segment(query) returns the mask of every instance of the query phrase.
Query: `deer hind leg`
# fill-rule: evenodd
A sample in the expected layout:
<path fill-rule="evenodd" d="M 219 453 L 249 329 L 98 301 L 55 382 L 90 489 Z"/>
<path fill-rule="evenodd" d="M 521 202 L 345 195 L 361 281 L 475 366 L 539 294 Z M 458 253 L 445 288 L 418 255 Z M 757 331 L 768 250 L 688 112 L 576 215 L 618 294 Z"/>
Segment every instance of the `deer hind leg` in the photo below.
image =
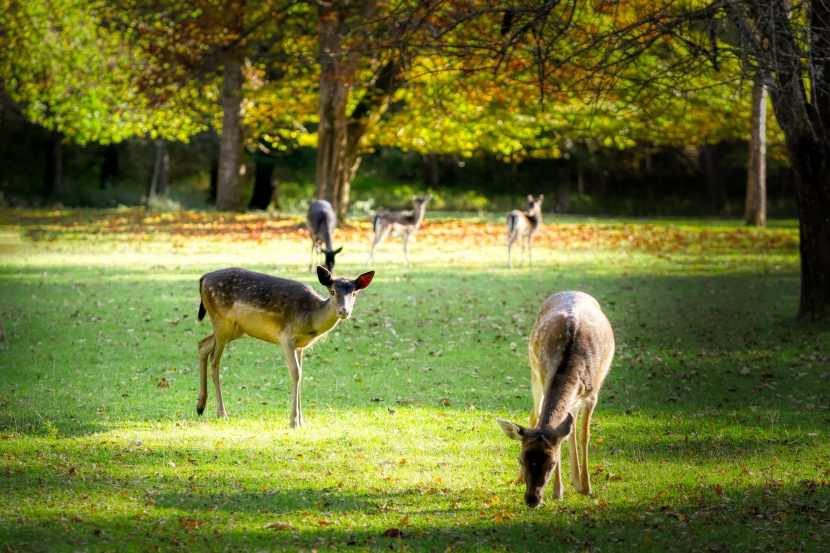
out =
<path fill-rule="evenodd" d="M 592 414 L 596 404 L 596 398 L 593 401 L 585 406 L 582 417 L 582 424 L 580 440 L 582 449 L 581 470 L 581 489 L 577 490 L 584 494 L 591 495 L 592 493 L 590 479 L 590 475 L 588 469 L 588 452 L 590 436 L 590 425 Z M 574 428 L 574 435 L 577 429 Z"/>
<path fill-rule="evenodd" d="M 407 267 L 409 266 L 408 253 L 408 246 L 409 234 L 404 234 L 402 239 L 403 243 L 404 257 L 404 266 Z"/>
<path fill-rule="evenodd" d="M 573 414 L 575 418 L 572 430 L 568 437 L 568 441 L 571 472 L 571 482 L 576 491 L 582 493 L 583 491 L 579 458 L 577 442 L 577 423 L 576 419 L 579 415 L 579 411 L 575 410 Z M 583 412 L 582 418 L 584 421 L 585 415 Z"/>
<path fill-rule="evenodd" d="M 227 418 L 222 396 L 220 376 L 221 358 L 224 350 L 227 343 L 242 336 L 245 332 L 236 325 L 230 327 L 214 326 L 214 347 L 211 355 L 212 359 L 212 366 L 211 375 L 215 390 L 217 405 L 217 417 L 222 418 Z"/>
<path fill-rule="evenodd" d="M 512 261 L 511 254 L 513 245 L 516 240 L 517 236 L 516 232 L 512 232 L 508 234 L 508 256 L 507 267 L 512 269 Z"/>
<path fill-rule="evenodd" d="M 369 255 L 366 261 L 366 265 L 369 265 L 373 260 L 373 258 L 375 247 L 387 237 L 391 230 L 391 225 L 383 226 L 382 224 L 380 230 L 376 226 L 373 242 L 370 251 Z"/>
<path fill-rule="evenodd" d="M 198 414 L 202 415 L 206 405 L 207 395 L 207 366 L 209 359 L 213 352 L 215 345 L 215 334 L 211 335 L 199 341 L 198 345 L 200 369 L 199 392 L 196 408 Z"/>
<path fill-rule="evenodd" d="M 528 258 L 529 262 L 529 266 L 532 267 L 533 266 L 532 257 L 532 234 L 527 236 L 527 240 Z"/>
<path fill-rule="evenodd" d="M 315 240 L 313 239 L 312 238 L 311 255 L 311 259 L 309 267 L 309 272 L 313 269 L 315 262 L 315 253 L 317 253 L 317 257 L 319 257 L 319 249 Z"/>

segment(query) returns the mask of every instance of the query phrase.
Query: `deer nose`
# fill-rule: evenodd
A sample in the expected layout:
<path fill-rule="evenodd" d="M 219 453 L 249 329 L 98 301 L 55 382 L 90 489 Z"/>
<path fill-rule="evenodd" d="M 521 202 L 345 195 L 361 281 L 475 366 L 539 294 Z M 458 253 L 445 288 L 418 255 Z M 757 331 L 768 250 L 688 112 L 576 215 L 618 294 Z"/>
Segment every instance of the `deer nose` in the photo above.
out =
<path fill-rule="evenodd" d="M 541 502 L 541 498 L 534 493 L 529 493 L 525 495 L 525 501 L 527 506 L 533 508 L 537 507 Z"/>
<path fill-rule="evenodd" d="M 340 307 L 338 310 L 338 314 L 341 319 L 347 319 L 350 315 L 350 311 L 348 308 L 344 307 Z"/>

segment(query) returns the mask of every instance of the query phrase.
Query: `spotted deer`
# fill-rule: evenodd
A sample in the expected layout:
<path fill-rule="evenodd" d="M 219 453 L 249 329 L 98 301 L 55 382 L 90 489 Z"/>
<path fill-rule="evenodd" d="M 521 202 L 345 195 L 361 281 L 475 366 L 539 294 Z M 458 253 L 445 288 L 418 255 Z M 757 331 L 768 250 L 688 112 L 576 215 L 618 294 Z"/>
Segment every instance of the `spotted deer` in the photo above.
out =
<path fill-rule="evenodd" d="M 294 428 L 303 425 L 300 393 L 303 351 L 336 326 L 339 321 L 350 317 L 359 291 L 365 289 L 374 278 L 374 271 L 363 273 L 355 279 L 334 278 L 325 267 L 317 266 L 318 280 L 328 291 L 330 297 L 322 298 L 309 284 L 237 268 L 228 268 L 205 274 L 200 280 L 201 301 L 197 318 L 200 323 L 208 313 L 213 326 L 213 333 L 199 341 L 200 379 L 199 396 L 196 407 L 199 416 L 205 409 L 207 397 L 207 363 L 212 360 L 212 376 L 217 402 L 217 417 L 227 417 L 222 398 L 219 373 L 221 357 L 226 344 L 245 335 L 281 346 L 293 381 L 293 392 L 289 427 Z"/>
<path fill-rule="evenodd" d="M 528 195 L 528 208 L 526 212 L 518 210 L 514 210 L 509 213 L 507 217 L 508 245 L 508 268 L 512 268 L 511 250 L 514 243 L 517 239 L 520 240 L 521 249 L 520 254 L 520 268 L 523 263 L 525 248 L 525 244 L 528 252 L 529 265 L 532 266 L 531 244 L 534 236 L 541 225 L 542 219 L 541 207 L 544 196 L 540 194 L 535 200 L 532 195 Z"/>
<path fill-rule="evenodd" d="M 342 247 L 336 250 L 332 249 L 332 239 L 337 223 L 336 215 L 330 203 L 325 200 L 313 200 L 310 205 L 306 215 L 306 224 L 312 241 L 311 258 L 309 272 L 314 266 L 316 260 L 319 264 L 320 257 L 324 258 L 324 266 L 328 271 L 334 273 L 335 256 L 342 251 Z"/>
<path fill-rule="evenodd" d="M 571 481 L 577 492 L 588 494 L 592 492 L 588 467 L 588 449 L 591 419 L 603 381 L 610 367 L 615 349 L 615 342 L 612 327 L 595 299 L 584 292 L 568 291 L 552 295 L 544 302 L 531 331 L 529 345 L 533 406 L 530 416 L 530 427 L 524 427 L 502 419 L 497 421 L 507 436 L 521 442 L 519 483 L 523 480 L 526 486 L 524 500 L 529 507 L 536 507 L 541 503 L 545 486 L 553 475 L 553 497 L 560 500 L 563 496 L 560 456 L 561 446 L 567 436 L 571 470 Z M 579 441 L 582 451 L 581 464 L 578 457 L 575 421 L 582 411 Z"/>
<path fill-rule="evenodd" d="M 374 238 L 369 255 L 366 261 L 367 266 L 372 262 L 375 247 L 387 237 L 391 232 L 393 236 L 401 236 L 403 241 L 404 257 L 404 266 L 409 267 L 408 252 L 408 241 L 419 229 L 424 217 L 426 204 L 433 198 L 432 193 L 425 196 L 413 198 L 413 212 L 408 215 L 392 211 L 385 211 L 375 214 L 372 219 L 372 224 L 374 232 Z"/>

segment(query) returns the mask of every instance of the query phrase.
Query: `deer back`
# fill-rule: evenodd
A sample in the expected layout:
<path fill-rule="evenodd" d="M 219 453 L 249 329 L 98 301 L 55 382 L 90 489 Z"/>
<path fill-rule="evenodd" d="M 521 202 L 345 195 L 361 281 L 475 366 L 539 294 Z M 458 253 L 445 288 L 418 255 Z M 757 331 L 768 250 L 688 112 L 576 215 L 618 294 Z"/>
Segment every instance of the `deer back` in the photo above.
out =
<path fill-rule="evenodd" d="M 315 242 L 320 241 L 324 243 L 327 250 L 332 250 L 332 237 L 335 231 L 337 222 L 336 215 L 330 203 L 325 200 L 313 200 L 310 205 L 307 214 L 307 226 L 312 238 Z"/>
<path fill-rule="evenodd" d="M 556 293 L 545 301 L 531 330 L 529 352 L 533 376 L 544 384 L 544 399 L 537 427 L 558 424 L 565 418 L 565 413 L 577 411 L 581 403 L 590 398 L 596 398 L 612 361 L 615 345 L 612 327 L 595 299 L 586 293 L 574 291 Z"/>

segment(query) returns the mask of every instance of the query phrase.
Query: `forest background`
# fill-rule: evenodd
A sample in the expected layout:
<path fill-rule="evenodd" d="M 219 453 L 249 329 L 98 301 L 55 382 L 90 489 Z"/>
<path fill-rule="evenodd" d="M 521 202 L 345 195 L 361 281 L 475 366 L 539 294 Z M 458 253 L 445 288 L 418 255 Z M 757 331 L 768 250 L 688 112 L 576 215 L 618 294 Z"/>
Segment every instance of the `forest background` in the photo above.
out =
<path fill-rule="evenodd" d="M 350 208 L 369 213 L 376 207 L 405 207 L 413 192 L 427 188 L 438 192 L 433 209 L 502 210 L 520 206 L 525 193 L 547 193 L 549 211 L 637 215 L 740 214 L 751 224 L 765 225 L 768 196 L 773 214 L 799 216 L 802 272 L 799 318 L 815 320 L 830 314 L 830 224 L 823 214 L 830 205 L 830 174 L 820 161 L 830 149 L 823 96 L 829 71 L 821 71 L 830 41 L 830 16 L 814 3 L 774 6 L 753 2 L 530 2 L 480 1 L 296 2 L 100 0 L 29 3 L 5 0 L 0 21 L 0 70 L 3 102 L 0 183 L 3 202 L 13 204 L 113 205 L 142 203 L 156 208 L 213 207 L 221 211 L 279 208 L 299 209 L 313 197 L 330 200 L 342 218 Z M 767 110 L 781 125 L 767 133 Z M 771 134 L 772 156 L 767 155 L 766 134 Z"/>

